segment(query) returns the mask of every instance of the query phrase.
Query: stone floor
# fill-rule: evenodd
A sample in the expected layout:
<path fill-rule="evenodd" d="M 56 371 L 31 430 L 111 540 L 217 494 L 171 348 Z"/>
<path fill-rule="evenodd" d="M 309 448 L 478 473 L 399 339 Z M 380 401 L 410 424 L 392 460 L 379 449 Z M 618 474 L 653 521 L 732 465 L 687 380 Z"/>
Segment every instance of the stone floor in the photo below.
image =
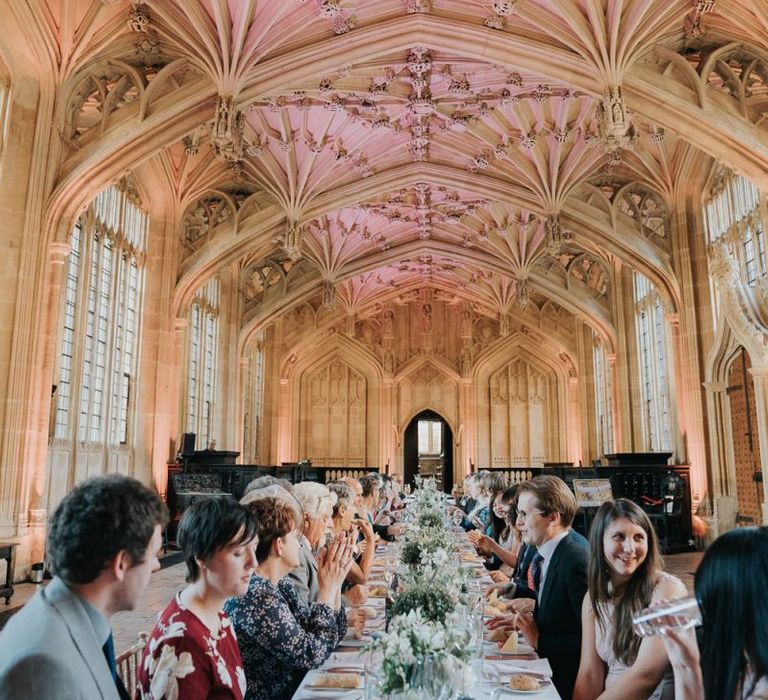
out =
<path fill-rule="evenodd" d="M 122 612 L 111 618 L 114 634 L 115 648 L 119 651 L 129 646 L 135 642 L 140 632 L 144 631 L 149 632 L 158 613 L 162 611 L 174 594 L 185 586 L 186 567 L 184 563 L 179 563 L 154 573 L 147 588 L 134 611 Z M 702 552 L 693 552 L 665 556 L 666 570 L 682 579 L 688 589 L 692 590 L 694 572 L 702 557 Z M 34 594 L 38 586 L 31 584 L 17 584 L 10 608 L 19 607 Z M 4 606 L 0 603 L 0 613 Z"/>

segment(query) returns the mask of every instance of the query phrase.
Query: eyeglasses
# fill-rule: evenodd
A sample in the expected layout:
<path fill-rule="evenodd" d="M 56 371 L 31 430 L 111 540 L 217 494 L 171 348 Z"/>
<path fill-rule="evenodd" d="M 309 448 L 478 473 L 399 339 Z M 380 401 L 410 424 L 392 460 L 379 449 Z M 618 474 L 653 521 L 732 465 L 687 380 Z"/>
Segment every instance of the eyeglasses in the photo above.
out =
<path fill-rule="evenodd" d="M 517 515 L 517 520 L 527 520 L 532 515 L 536 514 L 547 515 L 544 511 L 539 510 L 535 511 L 532 511 L 529 513 L 524 512 L 526 511 L 518 510 Z"/>

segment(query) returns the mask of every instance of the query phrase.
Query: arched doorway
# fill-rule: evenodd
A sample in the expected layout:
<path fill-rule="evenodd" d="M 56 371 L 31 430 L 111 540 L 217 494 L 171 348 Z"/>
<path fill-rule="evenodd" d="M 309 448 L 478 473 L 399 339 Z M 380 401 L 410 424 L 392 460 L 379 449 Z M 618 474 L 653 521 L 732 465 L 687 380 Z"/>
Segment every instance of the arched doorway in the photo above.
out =
<path fill-rule="evenodd" d="M 729 370 L 727 392 L 729 398 L 736 482 L 736 493 L 738 501 L 737 524 L 761 524 L 762 518 L 763 492 L 760 450 L 753 379 L 750 372 L 751 362 L 748 354 L 742 346 L 734 358 Z"/>
<path fill-rule="evenodd" d="M 413 485 L 414 477 L 418 474 L 426 476 L 435 476 L 445 492 L 450 492 L 453 486 L 453 440 L 451 428 L 442 416 L 431 410 L 424 410 L 415 416 L 405 429 L 403 442 L 404 448 L 404 482 Z"/>

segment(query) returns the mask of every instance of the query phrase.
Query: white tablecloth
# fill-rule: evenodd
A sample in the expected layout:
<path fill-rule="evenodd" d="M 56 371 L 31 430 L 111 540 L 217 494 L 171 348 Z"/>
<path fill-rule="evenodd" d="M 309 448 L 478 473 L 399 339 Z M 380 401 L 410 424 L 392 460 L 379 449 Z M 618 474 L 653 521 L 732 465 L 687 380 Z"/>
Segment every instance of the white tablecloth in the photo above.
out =
<path fill-rule="evenodd" d="M 530 672 L 547 678 L 551 677 L 551 667 L 546 659 L 530 658 L 536 654 L 524 656 L 511 656 L 503 658 L 487 658 L 497 656 L 491 647 L 486 644 L 483 665 L 484 682 L 473 689 L 472 696 L 475 700 L 487 700 L 495 688 L 500 686 L 499 680 L 505 681 L 514 673 Z M 351 649 L 342 642 L 339 647 L 320 668 L 309 672 L 293 697 L 296 700 L 359 700 L 365 697 L 365 688 L 335 692 L 328 690 L 317 691 L 306 687 L 317 674 L 333 668 L 356 670 L 364 677 L 365 657 L 360 648 Z M 512 700 L 516 698 L 528 698 L 532 700 L 560 700 L 560 696 L 550 682 L 537 692 L 517 692 L 510 690 L 501 694 L 501 698 Z M 384 598 L 371 598 L 364 606 L 374 608 L 377 615 L 366 622 L 366 634 L 373 629 L 380 629 L 384 606 Z M 376 580 L 381 574 L 381 569 L 377 566 L 372 573 L 371 586 L 384 585 L 383 581 Z M 476 579 L 485 587 L 493 582 L 486 574 Z"/>

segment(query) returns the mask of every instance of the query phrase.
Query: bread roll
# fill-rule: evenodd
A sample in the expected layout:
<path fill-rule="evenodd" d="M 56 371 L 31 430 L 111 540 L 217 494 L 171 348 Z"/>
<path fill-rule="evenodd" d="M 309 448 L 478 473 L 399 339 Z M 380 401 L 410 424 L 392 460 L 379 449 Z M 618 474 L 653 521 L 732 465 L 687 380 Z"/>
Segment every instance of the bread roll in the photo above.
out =
<path fill-rule="evenodd" d="M 516 674 L 511 676 L 509 686 L 514 690 L 534 691 L 540 689 L 540 682 L 536 677 L 524 674 Z"/>

